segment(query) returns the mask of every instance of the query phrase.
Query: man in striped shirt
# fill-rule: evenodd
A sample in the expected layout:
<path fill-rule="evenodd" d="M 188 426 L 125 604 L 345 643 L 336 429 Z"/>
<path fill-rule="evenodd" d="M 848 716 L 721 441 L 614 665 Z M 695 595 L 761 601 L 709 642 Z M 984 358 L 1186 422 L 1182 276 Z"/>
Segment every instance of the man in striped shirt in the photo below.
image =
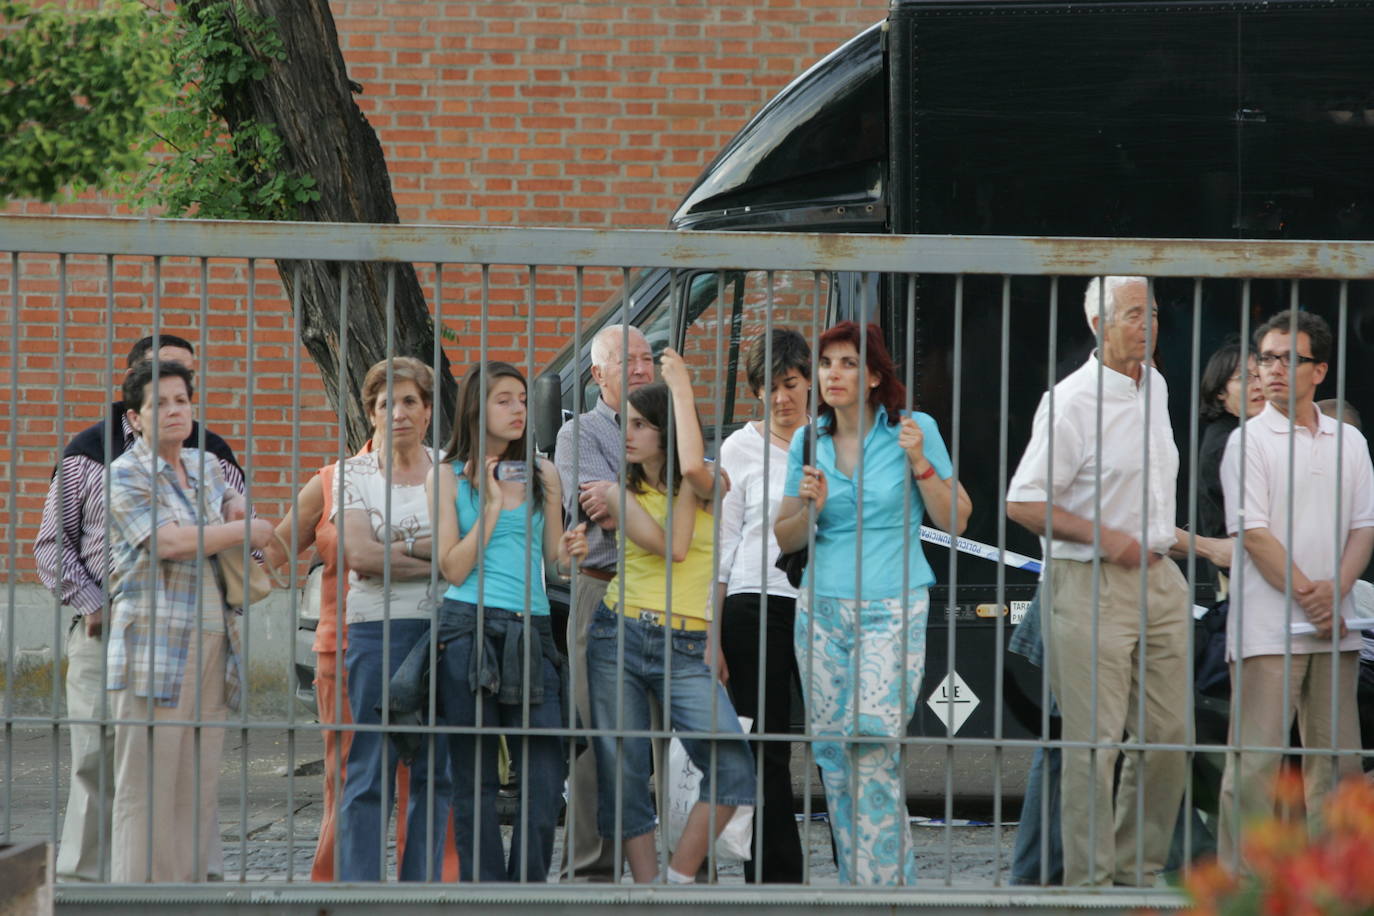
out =
<path fill-rule="evenodd" d="M 33 552 L 39 577 L 71 617 L 66 646 L 68 661 L 66 688 L 68 715 L 81 720 L 109 716 L 104 701 L 104 645 L 101 626 L 107 603 L 106 582 L 108 555 L 105 541 L 106 521 L 107 465 L 130 447 L 135 438 L 121 401 L 111 404 L 109 417 L 77 434 L 67 445 L 52 478 Z M 108 881 L 110 854 L 110 823 L 113 794 L 113 739 L 99 725 L 70 725 L 72 767 L 70 792 L 55 869 L 60 879 Z M 207 429 L 204 448 L 218 459 L 226 482 L 241 493 L 244 489 L 243 473 L 228 443 Z M 174 360 L 194 369 L 194 350 L 190 341 L 168 334 L 157 335 L 159 361 Z M 209 850 L 208 873 L 222 875 L 222 852 L 217 822 L 202 824 L 204 847 Z M 151 335 L 136 342 L 128 354 L 128 368 L 151 357 L 155 340 Z M 199 447 L 200 429 L 194 423 L 186 447 Z"/>

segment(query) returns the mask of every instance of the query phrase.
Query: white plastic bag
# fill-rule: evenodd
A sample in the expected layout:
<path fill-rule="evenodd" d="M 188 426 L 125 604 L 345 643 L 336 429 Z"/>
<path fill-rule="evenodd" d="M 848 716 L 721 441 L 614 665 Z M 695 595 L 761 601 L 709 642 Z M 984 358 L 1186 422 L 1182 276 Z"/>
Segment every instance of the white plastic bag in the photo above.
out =
<path fill-rule="evenodd" d="M 681 741 L 675 737 L 670 742 L 667 768 L 669 780 L 666 842 L 670 851 L 675 850 L 686 825 L 690 812 L 699 799 L 702 773 L 692 762 Z M 754 806 L 739 806 L 716 841 L 715 853 L 718 860 L 750 860 L 752 853 Z M 752 726 L 752 718 L 739 716 L 742 732 L 748 733 Z"/>

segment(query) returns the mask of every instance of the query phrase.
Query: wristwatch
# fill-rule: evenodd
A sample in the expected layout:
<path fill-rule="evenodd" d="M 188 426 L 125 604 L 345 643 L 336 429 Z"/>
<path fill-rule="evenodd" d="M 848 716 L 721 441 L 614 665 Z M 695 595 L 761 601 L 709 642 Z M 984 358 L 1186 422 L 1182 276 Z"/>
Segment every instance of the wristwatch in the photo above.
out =
<path fill-rule="evenodd" d="M 407 533 L 405 537 L 405 555 L 407 556 L 414 557 L 414 548 L 416 540 L 414 534 Z"/>

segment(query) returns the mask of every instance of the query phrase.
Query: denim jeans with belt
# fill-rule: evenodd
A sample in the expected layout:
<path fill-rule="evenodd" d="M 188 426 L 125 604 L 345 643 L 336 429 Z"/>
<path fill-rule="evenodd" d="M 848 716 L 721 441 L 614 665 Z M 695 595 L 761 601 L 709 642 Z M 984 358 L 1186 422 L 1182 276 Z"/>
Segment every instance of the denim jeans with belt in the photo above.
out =
<path fill-rule="evenodd" d="M 476 726 L 479 707 L 483 734 L 452 734 L 449 749 L 453 780 L 453 803 L 461 880 L 545 882 L 549 872 L 567 765 L 564 740 L 558 736 L 507 736 L 512 769 L 522 786 L 508 858 L 504 852 L 496 806 L 499 784 L 498 751 L 502 727 L 565 728 L 560 666 L 547 616 L 530 616 L 488 606 L 483 612 L 482 640 L 477 640 L 477 606 L 446 598 L 439 611 L 441 632 L 448 634 L 439 663 L 438 687 L 442 700 L 442 722 L 452 726 Z M 524 676 L 525 652 L 529 658 L 529 677 Z M 529 633 L 528 648 L 520 635 Z"/>
<path fill-rule="evenodd" d="M 703 773 L 699 794 L 703 801 L 732 806 L 755 804 L 754 763 L 731 701 L 705 662 L 706 632 L 673 630 L 671 634 L 671 673 L 665 654 L 665 635 L 663 627 L 616 614 L 603 604 L 596 612 L 588 632 L 587 662 L 593 728 L 642 730 L 650 728 L 648 696 L 658 696 L 673 730 L 678 732 L 688 756 Z M 598 829 L 603 837 L 630 839 L 654 830 L 655 806 L 649 783 L 650 740 L 642 737 L 618 739 L 607 735 L 592 738 L 598 769 Z M 691 738 L 695 732 L 736 732 L 742 739 L 715 742 Z M 617 666 L 618 638 L 623 620 L 624 671 Z M 621 816 L 617 821 L 616 800 L 621 797 Z M 617 717 L 623 695 L 623 723 Z M 715 744 L 714 768 L 710 755 Z"/>
<path fill-rule="evenodd" d="M 347 757 L 337 840 L 340 862 L 339 881 L 375 881 L 385 879 L 385 836 L 389 822 L 398 755 L 381 731 L 359 731 L 353 737 Z M 449 819 L 451 788 L 447 745 L 443 742 L 433 743 L 433 773 L 430 768 L 431 737 L 425 736 L 411 770 L 410 796 L 407 813 L 407 842 L 399 870 L 401 881 L 438 881 L 441 874 L 444 836 Z M 395 671 L 418 640 L 427 636 L 430 625 L 428 618 L 349 623 L 346 662 L 348 701 L 355 723 L 381 723 L 378 708 L 382 698 L 382 684 Z M 433 831 L 429 831 L 428 799 L 431 782 L 434 790 Z M 383 631 L 390 624 L 388 656 L 383 658 Z"/>

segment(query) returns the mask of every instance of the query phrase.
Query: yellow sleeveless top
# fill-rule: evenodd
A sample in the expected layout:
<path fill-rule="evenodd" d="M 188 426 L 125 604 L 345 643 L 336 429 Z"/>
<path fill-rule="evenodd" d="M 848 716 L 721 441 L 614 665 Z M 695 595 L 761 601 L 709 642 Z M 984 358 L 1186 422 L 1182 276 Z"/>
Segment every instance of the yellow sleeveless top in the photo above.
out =
<path fill-rule="evenodd" d="M 672 566 L 672 615 L 711 621 L 712 558 L 714 543 L 714 521 L 710 514 L 698 507 L 694 523 L 694 532 L 686 559 Z M 661 611 L 667 611 L 667 560 L 640 547 L 622 534 L 625 553 L 625 603 L 627 607 Z M 640 495 L 627 490 L 627 498 L 633 498 L 661 527 L 666 522 L 668 502 L 666 494 L 650 488 Z M 620 599 L 620 578 L 617 573 L 608 586 L 604 603 L 613 610 Z"/>

